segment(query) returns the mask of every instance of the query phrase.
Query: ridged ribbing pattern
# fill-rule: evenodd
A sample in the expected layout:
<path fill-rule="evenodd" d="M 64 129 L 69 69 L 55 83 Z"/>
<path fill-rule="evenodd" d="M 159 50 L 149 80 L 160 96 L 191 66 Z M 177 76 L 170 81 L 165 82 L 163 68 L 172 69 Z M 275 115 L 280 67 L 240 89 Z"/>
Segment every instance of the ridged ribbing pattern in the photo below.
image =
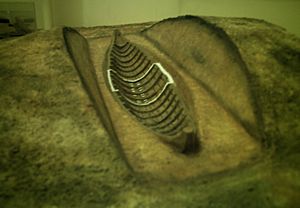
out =
<path fill-rule="evenodd" d="M 120 101 L 127 110 L 145 126 L 162 135 L 171 136 L 177 135 L 189 124 L 189 119 L 186 113 L 183 105 L 176 92 L 176 86 L 173 79 L 160 63 L 155 63 L 148 59 L 144 53 L 135 46 L 124 39 L 120 35 L 116 35 L 110 53 L 110 66 L 107 73 L 111 91 L 116 94 Z"/>

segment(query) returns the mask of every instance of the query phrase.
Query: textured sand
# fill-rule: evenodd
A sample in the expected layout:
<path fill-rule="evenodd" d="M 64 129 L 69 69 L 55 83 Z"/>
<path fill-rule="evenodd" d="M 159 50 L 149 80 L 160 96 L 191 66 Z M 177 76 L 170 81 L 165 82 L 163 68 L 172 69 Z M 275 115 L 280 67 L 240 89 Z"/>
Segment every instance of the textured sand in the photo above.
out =
<path fill-rule="evenodd" d="M 249 84 L 258 107 L 254 109 L 261 115 L 258 128 L 262 130 L 261 140 L 255 140 L 256 131 L 250 136 L 253 125 L 245 125 L 242 129 L 240 123 L 235 120 L 241 115 L 247 115 L 238 107 L 233 107 L 239 111 L 234 117 L 227 108 L 224 112 L 222 104 L 200 87 L 196 74 L 187 76 L 183 72 L 179 72 L 194 93 L 192 97 L 200 103 L 198 115 L 210 112 L 207 116 L 199 116 L 205 124 L 203 131 L 229 135 L 233 132 L 243 135 L 234 142 L 229 142 L 230 147 L 227 152 L 227 157 L 221 154 L 224 149 L 212 140 L 207 140 L 206 144 L 212 147 L 201 162 L 206 163 L 206 171 L 198 171 L 188 176 L 194 176 L 186 180 L 175 180 L 163 181 L 146 177 L 156 171 L 163 179 L 168 166 L 157 165 L 158 160 L 148 161 L 149 169 L 144 177 L 129 171 L 119 151 L 109 137 L 98 117 L 65 48 L 61 28 L 48 31 L 41 31 L 22 37 L 0 41 L 0 207 L 228 207 L 295 207 L 299 202 L 299 122 L 299 96 L 300 40 L 295 36 L 288 34 L 281 28 L 262 21 L 250 19 L 222 18 L 209 17 L 205 19 L 223 29 L 237 47 L 249 71 L 250 79 Z M 114 27 L 79 28 L 80 32 L 87 38 L 90 44 L 100 42 L 112 33 Z M 146 164 L 139 155 L 152 153 L 148 144 L 144 146 L 133 141 L 128 141 L 127 146 L 131 142 L 136 146 L 136 151 L 129 162 L 134 163 L 134 155 L 138 166 Z M 100 63 L 106 52 L 91 44 L 91 51 L 99 81 L 101 78 Z M 153 23 L 119 26 L 124 33 L 134 33 L 142 30 Z M 177 166 L 182 171 L 174 170 L 176 178 L 186 178 L 187 171 L 192 165 L 184 162 Z M 248 158 L 240 160 L 242 154 L 247 155 L 247 151 L 253 151 L 254 155 L 259 152 L 259 159 Z M 164 61 L 172 65 L 172 57 L 165 57 Z M 210 129 L 210 122 L 221 127 Z M 213 118 L 220 114 L 220 124 Z M 221 121 L 228 126 L 226 133 Z M 133 35 L 131 39 L 137 41 L 138 37 Z M 253 149 L 248 149 L 250 144 L 254 144 Z M 128 153 L 133 152 L 130 145 Z M 106 83 L 98 82 L 104 87 Z M 209 167 L 215 171 L 208 171 Z M 103 49 L 109 46 L 104 44 Z M 233 154 L 239 155 L 236 159 Z M 157 56 L 163 57 L 164 53 Z"/>

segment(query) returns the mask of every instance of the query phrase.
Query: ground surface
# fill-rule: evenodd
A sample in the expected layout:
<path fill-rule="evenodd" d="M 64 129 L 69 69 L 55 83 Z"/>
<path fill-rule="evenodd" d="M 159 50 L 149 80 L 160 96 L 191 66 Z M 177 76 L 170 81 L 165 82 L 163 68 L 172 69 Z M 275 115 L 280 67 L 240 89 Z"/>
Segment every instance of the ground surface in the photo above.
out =
<path fill-rule="evenodd" d="M 298 207 L 300 186 L 299 167 L 300 132 L 299 123 L 299 96 L 300 40 L 294 36 L 286 33 L 283 29 L 262 21 L 250 19 L 222 18 L 207 17 L 206 20 L 222 28 L 237 47 L 249 71 L 250 78 L 249 84 L 258 107 L 253 109 L 261 116 L 258 124 L 239 127 L 248 117 L 239 121 L 229 132 L 247 128 L 254 130 L 239 139 L 248 137 L 249 144 L 259 144 L 259 158 L 252 161 L 248 158 L 228 167 L 224 164 L 229 160 L 217 156 L 222 148 L 215 152 L 208 152 L 203 161 L 207 167 L 212 167 L 210 161 L 227 167 L 220 170 L 197 173 L 184 180 L 162 180 L 133 174 L 126 165 L 124 158 L 109 137 L 98 117 L 65 48 L 61 28 L 48 31 L 41 31 L 15 39 L 1 40 L 0 46 L 0 207 L 170 207 Z M 101 61 L 104 57 L 105 50 L 101 50 L 91 43 L 99 43 L 109 37 L 114 27 L 79 28 L 79 30 L 89 41 L 93 61 L 99 80 L 101 79 Z M 187 76 L 187 72 L 178 71 L 196 97 L 202 92 L 199 103 L 203 106 L 210 98 L 199 84 L 202 75 L 194 74 Z M 124 34 L 143 30 L 153 23 L 130 25 L 121 27 Z M 238 108 L 234 102 L 227 106 L 235 106 L 235 116 L 225 114 L 220 120 L 225 119 L 239 118 L 248 107 Z M 240 143 L 231 142 L 239 158 L 245 147 Z M 206 122 L 203 127 L 205 132 L 225 131 L 221 126 L 213 130 Z M 208 101 L 216 104 L 205 107 L 215 109 L 220 105 L 220 101 Z M 137 150 L 139 154 L 149 153 L 151 149 L 148 144 L 143 151 Z M 183 171 L 191 167 L 185 162 L 178 166 Z M 255 140 L 257 128 L 262 130 L 259 141 Z M 223 97 L 223 103 L 233 101 L 234 97 Z M 207 120 L 215 112 L 207 109 L 202 114 L 208 113 Z M 175 57 L 162 58 L 169 65 L 168 59 L 182 61 Z M 212 89 L 223 90 L 225 83 L 220 86 Z M 165 166 L 158 165 L 162 174 Z M 104 82 L 99 82 L 104 93 Z M 148 37 L 161 37 L 152 35 L 146 31 Z M 231 127 L 234 122 L 224 122 Z M 142 143 L 134 143 L 138 149 Z M 134 165 L 134 157 L 128 161 Z M 230 151 L 230 155 L 234 158 L 234 152 Z M 155 160 L 147 164 L 157 164 Z M 138 37 L 132 36 L 136 42 Z M 128 150 L 127 155 L 134 151 Z"/>

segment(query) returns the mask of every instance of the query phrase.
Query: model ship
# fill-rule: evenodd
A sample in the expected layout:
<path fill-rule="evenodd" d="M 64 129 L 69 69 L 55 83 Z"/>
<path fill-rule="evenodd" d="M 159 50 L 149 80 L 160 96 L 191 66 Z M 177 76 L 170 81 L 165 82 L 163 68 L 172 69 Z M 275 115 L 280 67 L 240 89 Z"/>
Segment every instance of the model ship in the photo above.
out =
<path fill-rule="evenodd" d="M 116 31 L 113 40 L 109 55 L 109 67 L 107 70 L 107 78 L 110 90 L 122 106 L 143 125 L 157 134 L 168 139 L 181 140 L 174 143 L 184 143 L 182 152 L 197 152 L 199 144 L 196 128 L 191 117 L 186 110 L 186 106 L 178 93 L 176 84 L 170 73 L 164 67 L 159 61 L 149 59 L 138 47 L 131 43 L 122 36 L 120 32 Z"/>

